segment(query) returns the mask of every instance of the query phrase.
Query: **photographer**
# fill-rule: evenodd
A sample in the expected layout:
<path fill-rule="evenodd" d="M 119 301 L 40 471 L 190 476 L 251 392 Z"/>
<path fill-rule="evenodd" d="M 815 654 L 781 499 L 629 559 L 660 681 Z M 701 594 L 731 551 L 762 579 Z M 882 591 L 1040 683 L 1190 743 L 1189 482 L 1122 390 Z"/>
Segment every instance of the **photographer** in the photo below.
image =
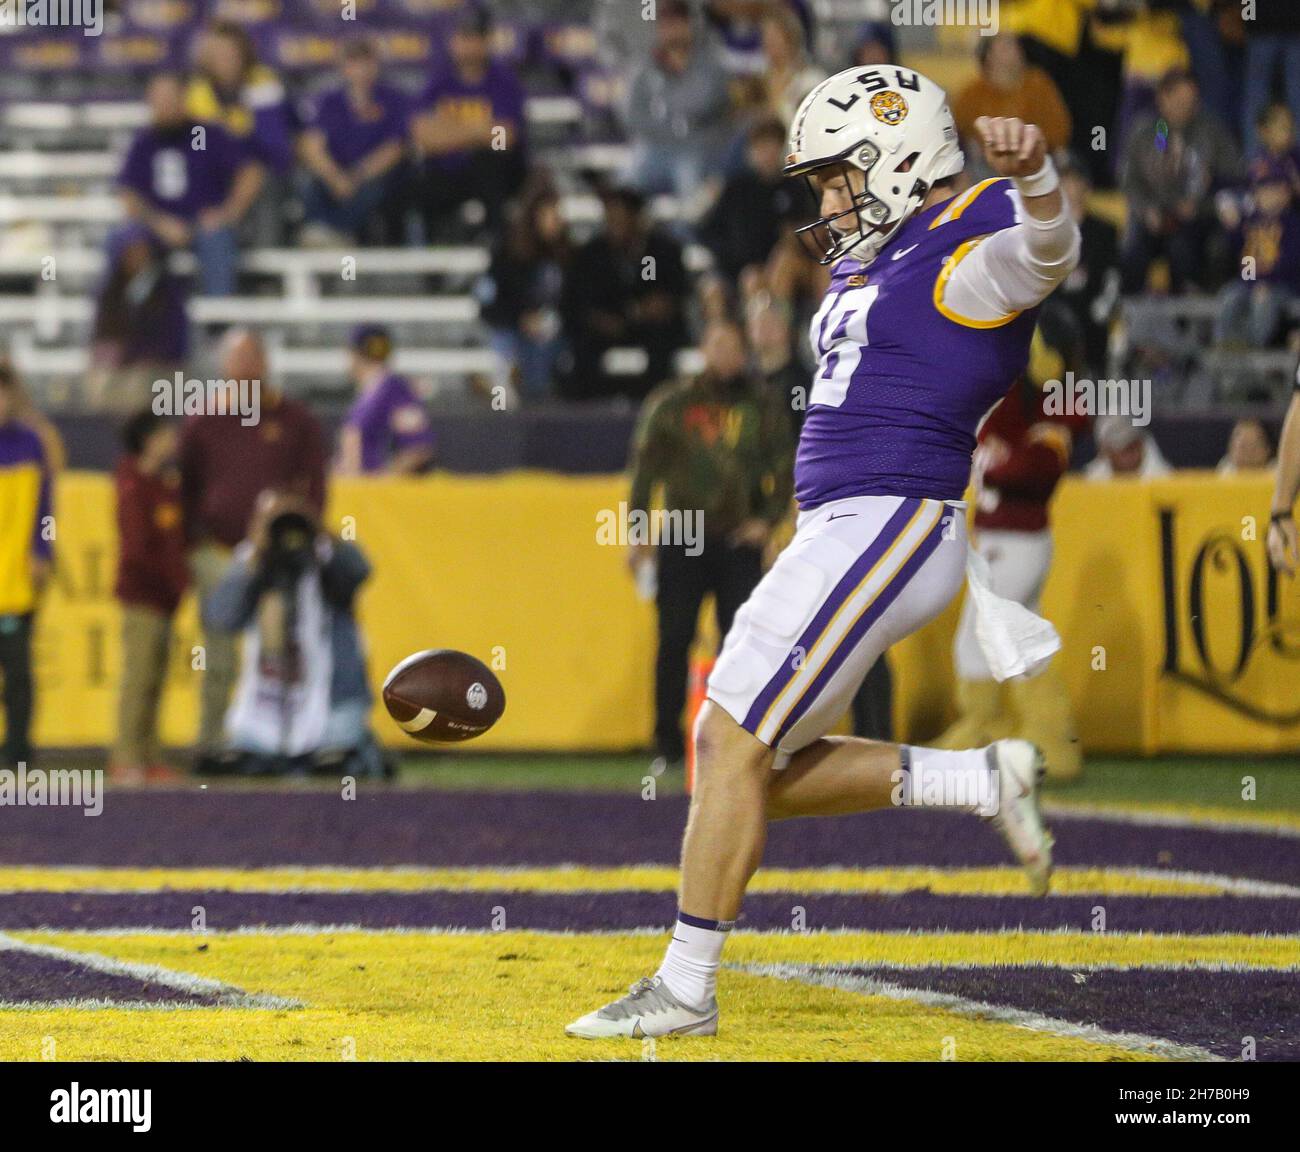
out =
<path fill-rule="evenodd" d="M 318 773 L 361 776 L 388 775 L 386 763 L 367 725 L 371 701 L 360 637 L 353 610 L 356 593 L 371 571 L 361 549 L 321 530 L 310 504 L 288 493 L 264 492 L 258 499 L 248 538 L 237 547 L 231 564 L 203 607 L 205 626 L 227 632 L 244 632 L 244 653 L 241 673 L 225 725 L 230 750 L 210 762 L 208 770 L 247 775 Z"/>

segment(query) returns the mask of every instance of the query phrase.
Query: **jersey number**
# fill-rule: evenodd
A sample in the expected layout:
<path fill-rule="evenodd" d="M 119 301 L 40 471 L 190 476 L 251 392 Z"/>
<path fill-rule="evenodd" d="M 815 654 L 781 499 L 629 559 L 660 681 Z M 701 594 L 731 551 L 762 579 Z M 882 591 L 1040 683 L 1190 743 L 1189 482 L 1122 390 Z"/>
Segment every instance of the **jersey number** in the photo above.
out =
<path fill-rule="evenodd" d="M 869 311 L 879 292 L 879 285 L 871 285 L 864 288 L 841 292 L 826 303 L 813 320 L 812 337 L 820 360 L 809 403 L 837 407 L 843 404 L 853 375 L 860 363 L 863 348 L 868 344 L 867 320 Z"/>

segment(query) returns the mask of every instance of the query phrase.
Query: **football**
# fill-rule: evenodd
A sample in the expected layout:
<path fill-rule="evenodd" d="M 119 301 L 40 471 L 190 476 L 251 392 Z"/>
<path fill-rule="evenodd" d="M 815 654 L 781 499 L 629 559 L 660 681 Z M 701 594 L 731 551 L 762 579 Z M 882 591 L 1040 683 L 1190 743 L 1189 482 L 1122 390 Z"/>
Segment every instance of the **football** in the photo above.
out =
<path fill-rule="evenodd" d="M 409 656 L 394 667 L 387 676 L 382 689 L 383 700 L 388 712 L 401 728 L 417 740 L 433 744 L 461 742 L 479 736 L 493 726 L 503 713 L 505 706 L 504 690 L 496 676 L 484 663 L 472 656 L 456 650 L 427 650 Z"/>

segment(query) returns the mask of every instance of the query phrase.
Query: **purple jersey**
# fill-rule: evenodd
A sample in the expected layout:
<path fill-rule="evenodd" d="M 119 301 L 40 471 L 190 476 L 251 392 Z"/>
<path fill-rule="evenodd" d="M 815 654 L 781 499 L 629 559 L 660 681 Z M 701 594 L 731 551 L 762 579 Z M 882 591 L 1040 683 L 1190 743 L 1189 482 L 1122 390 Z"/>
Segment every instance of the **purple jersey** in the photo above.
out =
<path fill-rule="evenodd" d="M 848 255 L 837 263 L 824 301 L 811 326 L 811 341 L 819 357 L 795 466 L 796 496 L 802 510 L 835 500 L 871 494 L 959 500 L 967 486 L 978 424 L 1026 367 L 1037 307 L 994 321 L 964 320 L 942 304 L 942 290 L 953 268 L 987 235 L 1015 225 L 1020 205 L 1009 180 L 993 179 L 911 217 L 867 268 Z"/>
<path fill-rule="evenodd" d="M 348 414 L 346 424 L 359 432 L 361 441 L 361 465 L 364 473 L 382 472 L 392 454 L 418 447 L 433 447 L 433 438 L 425 408 L 404 377 L 391 373 L 386 375 L 371 389 L 356 400 Z"/>
<path fill-rule="evenodd" d="M 236 172 L 249 157 L 244 147 L 219 126 L 211 123 L 203 125 L 203 148 L 194 148 L 196 123 L 186 122 L 174 129 L 162 130 L 147 126 L 137 134 L 129 148 L 118 181 L 119 186 L 136 192 L 155 208 L 191 222 L 205 209 L 221 205 L 228 195 Z"/>
<path fill-rule="evenodd" d="M 486 133 L 493 126 L 508 122 L 514 125 L 514 137 L 520 137 L 524 129 L 524 92 L 518 78 L 509 68 L 494 62 L 489 65 L 482 79 L 475 83 L 466 83 L 452 67 L 434 76 L 427 85 L 418 102 L 419 111 L 441 111 L 468 125 L 481 125 Z M 449 152 L 429 159 L 427 164 L 450 173 L 461 171 L 470 161 L 469 152 Z"/>
<path fill-rule="evenodd" d="M 381 146 L 392 141 L 403 142 L 406 134 L 406 96 L 396 88 L 383 84 L 376 84 L 372 96 L 375 107 L 370 115 L 364 117 L 355 110 L 344 87 L 333 89 L 321 95 L 308 117 L 308 126 L 323 133 L 329 154 L 340 167 L 348 169 L 359 163 Z"/>

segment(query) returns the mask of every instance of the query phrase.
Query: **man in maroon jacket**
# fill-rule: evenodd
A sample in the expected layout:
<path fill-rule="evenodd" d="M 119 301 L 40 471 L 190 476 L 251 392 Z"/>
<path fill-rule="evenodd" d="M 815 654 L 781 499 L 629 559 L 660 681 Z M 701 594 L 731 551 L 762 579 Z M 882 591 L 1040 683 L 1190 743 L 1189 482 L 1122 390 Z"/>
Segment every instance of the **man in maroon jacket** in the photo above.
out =
<path fill-rule="evenodd" d="M 170 774 L 161 761 L 158 733 L 158 712 L 167 668 L 173 614 L 189 582 L 180 503 L 179 473 L 174 463 L 179 429 L 147 409 L 132 418 L 122 432 L 126 452 L 117 465 L 115 477 L 119 554 L 115 593 L 122 606 L 122 649 L 118 735 L 110 763 L 110 776 L 129 783 Z"/>
<path fill-rule="evenodd" d="M 201 602 L 218 583 L 229 563 L 231 552 L 246 534 L 259 494 L 268 490 L 296 494 L 320 514 L 324 505 L 326 452 L 322 428 L 307 406 L 278 392 L 269 384 L 265 349 L 258 335 L 240 328 L 227 334 L 222 361 L 223 384 L 232 398 L 218 410 L 188 418 L 181 439 L 181 486 L 191 570 Z M 237 669 L 234 636 L 204 629 L 205 674 L 202 689 L 198 742 L 200 755 L 213 753 L 221 745 L 223 721 Z M 235 395 L 256 400 L 251 419 Z"/>
<path fill-rule="evenodd" d="M 1017 380 L 981 426 L 974 464 L 975 515 L 973 545 L 988 563 L 994 591 L 1035 611 L 1050 568 L 1053 547 L 1047 505 L 1069 464 L 1073 434 L 1087 426 L 1087 417 L 1050 414 L 1043 386 L 1048 376 L 1060 377 L 1066 361 L 1035 332 L 1028 375 Z M 998 684 L 988 667 L 975 637 L 975 613 L 968 597 L 953 646 L 959 720 L 933 744 L 940 748 L 967 748 L 1014 735 L 1031 740 L 1045 752 L 1051 778 L 1064 780 L 1076 777 L 1082 769 L 1081 752 L 1064 683 L 1052 668 L 1035 677 Z M 1012 708 L 1004 706 L 1004 686 Z"/>

